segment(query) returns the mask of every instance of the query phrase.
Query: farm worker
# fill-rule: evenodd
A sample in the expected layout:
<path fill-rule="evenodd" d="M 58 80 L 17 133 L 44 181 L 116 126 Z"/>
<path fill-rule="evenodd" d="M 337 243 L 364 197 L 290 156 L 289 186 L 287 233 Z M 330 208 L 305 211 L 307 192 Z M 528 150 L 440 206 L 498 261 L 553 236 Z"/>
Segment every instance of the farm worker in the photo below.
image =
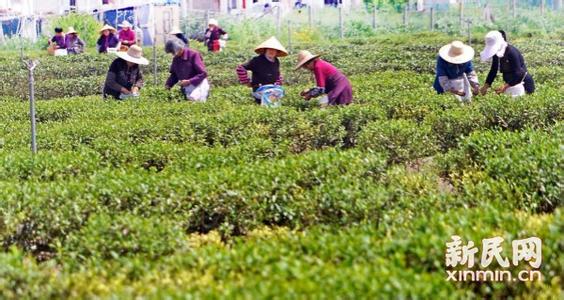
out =
<path fill-rule="evenodd" d="M 65 34 L 63 33 L 63 29 L 59 27 L 55 27 L 55 34 L 48 42 L 48 43 L 53 50 L 60 49 L 64 49 L 66 48 L 65 39 Z"/>
<path fill-rule="evenodd" d="M 165 47 L 165 52 L 173 55 L 173 60 L 170 69 L 170 75 L 165 84 L 165 88 L 169 89 L 177 83 L 179 84 L 183 93 L 189 101 L 205 102 L 208 96 L 210 87 L 207 77 L 207 72 L 200 53 L 187 47 L 183 42 L 178 39 L 173 39 L 166 42 Z"/>
<path fill-rule="evenodd" d="M 66 48 L 69 54 L 79 54 L 84 52 L 85 43 L 84 42 L 78 35 L 78 34 L 73 27 L 69 27 L 69 29 L 65 38 L 65 42 Z"/>
<path fill-rule="evenodd" d="M 97 48 L 99 53 L 107 53 L 109 48 L 110 49 L 114 49 L 118 47 L 119 41 L 118 37 L 116 35 L 117 30 L 111 26 L 109 25 L 104 25 L 100 30 L 100 36 L 98 40 L 97 41 Z"/>
<path fill-rule="evenodd" d="M 126 20 L 125 20 L 118 26 L 122 28 L 119 32 L 118 34 L 122 47 L 125 46 L 124 49 L 136 44 L 136 35 L 134 30 L 132 30 L 132 25 Z"/>
<path fill-rule="evenodd" d="M 471 61 L 475 53 L 472 47 L 464 44 L 460 41 L 455 41 L 444 46 L 439 50 L 439 54 L 437 58 L 436 69 L 436 75 L 433 87 L 440 94 L 447 92 L 454 94 L 458 99 L 467 101 L 471 99 L 472 94 L 478 94 L 479 90 L 479 82 Z"/>
<path fill-rule="evenodd" d="M 496 31 L 490 31 L 485 38 L 486 47 L 481 53 L 481 60 L 486 61 L 492 58 L 492 64 L 484 85 L 481 90 L 481 94 L 486 94 L 489 88 L 497 76 L 498 69 L 503 75 L 504 85 L 496 90 L 497 93 L 505 93 L 515 97 L 533 93 L 535 89 L 534 81 L 532 77 L 528 72 L 522 55 L 519 50 L 512 45 L 508 44 L 504 36 L 504 32 Z"/>
<path fill-rule="evenodd" d="M 278 57 L 284 57 L 288 55 L 287 51 L 279 41 L 274 37 L 272 37 L 258 46 L 254 50 L 258 55 L 247 62 L 238 66 L 236 70 L 240 83 L 248 86 L 252 88 L 256 104 L 261 104 L 261 95 L 256 94 L 257 90 L 264 85 L 282 85 L 283 78 L 280 72 L 280 62 Z M 252 79 L 249 79 L 248 75 L 248 71 L 252 71 Z"/>
<path fill-rule="evenodd" d="M 108 94 L 116 99 L 125 99 L 139 96 L 139 91 L 143 85 L 143 76 L 139 65 L 148 65 L 148 60 L 142 56 L 142 48 L 136 45 L 134 45 L 129 48 L 127 52 L 116 52 L 117 57 L 112 63 L 107 74 L 104 87 L 104 98 L 107 98 Z"/>
<path fill-rule="evenodd" d="M 350 82 L 342 72 L 329 63 L 319 58 L 320 55 L 314 55 L 308 51 L 304 50 L 298 53 L 298 62 L 295 69 L 304 68 L 311 71 L 315 75 L 316 87 L 303 91 L 300 95 L 306 100 L 323 95 L 320 101 L 321 106 L 330 105 L 347 105 L 351 103 L 353 99 L 352 87 Z"/>
<path fill-rule="evenodd" d="M 189 46 L 189 41 L 184 34 L 179 28 L 174 28 L 169 34 L 177 38 L 183 42 L 187 46 Z"/>
<path fill-rule="evenodd" d="M 220 38 L 226 38 L 227 33 L 223 29 L 219 27 L 218 21 L 215 19 L 210 19 L 208 23 L 208 27 L 205 33 L 205 44 L 208 48 L 208 51 L 213 52 L 217 52 L 221 51 L 221 47 Z"/>

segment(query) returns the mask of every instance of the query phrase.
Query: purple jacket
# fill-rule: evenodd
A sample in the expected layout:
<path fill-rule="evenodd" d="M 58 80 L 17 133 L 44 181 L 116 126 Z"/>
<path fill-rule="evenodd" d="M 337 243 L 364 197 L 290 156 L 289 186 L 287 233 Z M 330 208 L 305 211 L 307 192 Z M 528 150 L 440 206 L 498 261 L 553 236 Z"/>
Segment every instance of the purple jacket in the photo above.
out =
<path fill-rule="evenodd" d="M 184 52 L 181 57 L 175 56 L 173 59 L 170 69 L 170 76 L 166 82 L 166 86 L 171 87 L 175 85 L 178 81 L 183 80 L 190 80 L 192 85 L 197 86 L 207 77 L 207 72 L 200 53 L 196 51 L 189 48 L 184 48 Z"/>
<path fill-rule="evenodd" d="M 116 48 L 119 42 L 118 38 L 112 33 L 110 33 L 107 37 L 102 35 L 100 37 L 97 42 L 98 50 L 101 54 L 107 52 L 107 48 Z"/>

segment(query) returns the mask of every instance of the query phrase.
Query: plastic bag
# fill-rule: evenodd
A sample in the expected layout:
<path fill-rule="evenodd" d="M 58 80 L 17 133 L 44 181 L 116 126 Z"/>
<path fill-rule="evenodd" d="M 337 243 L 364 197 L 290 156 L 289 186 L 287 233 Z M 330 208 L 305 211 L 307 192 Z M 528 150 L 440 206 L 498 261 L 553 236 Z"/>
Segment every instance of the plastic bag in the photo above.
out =
<path fill-rule="evenodd" d="M 269 107 L 277 107 L 281 106 L 281 99 L 285 96 L 284 90 L 281 86 L 277 85 L 264 85 L 259 87 L 255 93 L 254 93 L 256 97 L 261 99 L 261 105 Z"/>

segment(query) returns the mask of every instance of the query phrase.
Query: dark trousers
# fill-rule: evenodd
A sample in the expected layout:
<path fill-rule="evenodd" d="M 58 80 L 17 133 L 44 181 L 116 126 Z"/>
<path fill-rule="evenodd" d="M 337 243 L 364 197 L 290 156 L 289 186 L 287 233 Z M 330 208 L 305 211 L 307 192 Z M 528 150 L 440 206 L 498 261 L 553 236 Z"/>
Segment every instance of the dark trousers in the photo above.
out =
<path fill-rule="evenodd" d="M 535 89 L 535 84 L 533 79 L 531 75 L 529 74 L 528 74 L 525 76 L 524 83 L 525 92 L 528 94 L 530 94 L 534 93 Z"/>

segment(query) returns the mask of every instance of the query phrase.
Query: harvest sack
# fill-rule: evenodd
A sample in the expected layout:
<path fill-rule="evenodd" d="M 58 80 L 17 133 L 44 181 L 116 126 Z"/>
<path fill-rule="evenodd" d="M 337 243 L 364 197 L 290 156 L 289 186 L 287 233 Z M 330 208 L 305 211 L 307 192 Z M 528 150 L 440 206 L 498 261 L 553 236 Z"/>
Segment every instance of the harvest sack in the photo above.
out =
<path fill-rule="evenodd" d="M 505 94 L 509 95 L 513 97 L 517 97 L 525 95 L 525 88 L 524 84 L 525 78 L 526 78 L 528 73 L 526 72 L 522 79 L 520 83 L 510 87 L 505 90 Z"/>
<path fill-rule="evenodd" d="M 269 84 L 271 85 L 264 85 L 258 88 L 256 92 L 252 93 L 254 97 L 261 100 L 261 105 L 269 107 L 279 107 L 281 104 L 281 100 L 284 96 L 284 91 L 281 86 L 277 85 Z"/>
<path fill-rule="evenodd" d="M 450 79 L 450 83 L 453 88 L 458 91 L 462 90 L 465 94 L 464 96 L 455 95 L 455 96 L 459 101 L 466 102 L 470 102 L 472 98 L 472 92 L 470 83 L 466 74 L 467 73 L 463 73 L 463 77 L 451 80 Z"/>
<path fill-rule="evenodd" d="M 54 56 L 66 56 L 68 53 L 67 49 L 58 49 L 54 50 Z"/>
<path fill-rule="evenodd" d="M 522 82 L 518 84 L 510 87 L 505 90 L 505 94 L 509 95 L 513 97 L 517 97 L 525 95 L 525 90 L 524 83 Z"/>
<path fill-rule="evenodd" d="M 209 93 L 210 86 L 208 80 L 204 79 L 198 86 L 190 85 L 182 88 L 183 93 L 185 94 L 188 100 L 199 102 L 204 102 L 207 100 Z"/>
<path fill-rule="evenodd" d="M 120 100 L 124 100 L 132 98 L 138 98 L 139 96 L 139 94 L 137 93 L 125 94 L 121 93 L 119 96 L 119 97 Z"/>
<path fill-rule="evenodd" d="M 228 35 L 226 34 L 224 35 L 223 35 L 219 41 L 219 45 L 220 49 L 218 50 L 222 51 L 226 48 L 227 40 Z"/>

